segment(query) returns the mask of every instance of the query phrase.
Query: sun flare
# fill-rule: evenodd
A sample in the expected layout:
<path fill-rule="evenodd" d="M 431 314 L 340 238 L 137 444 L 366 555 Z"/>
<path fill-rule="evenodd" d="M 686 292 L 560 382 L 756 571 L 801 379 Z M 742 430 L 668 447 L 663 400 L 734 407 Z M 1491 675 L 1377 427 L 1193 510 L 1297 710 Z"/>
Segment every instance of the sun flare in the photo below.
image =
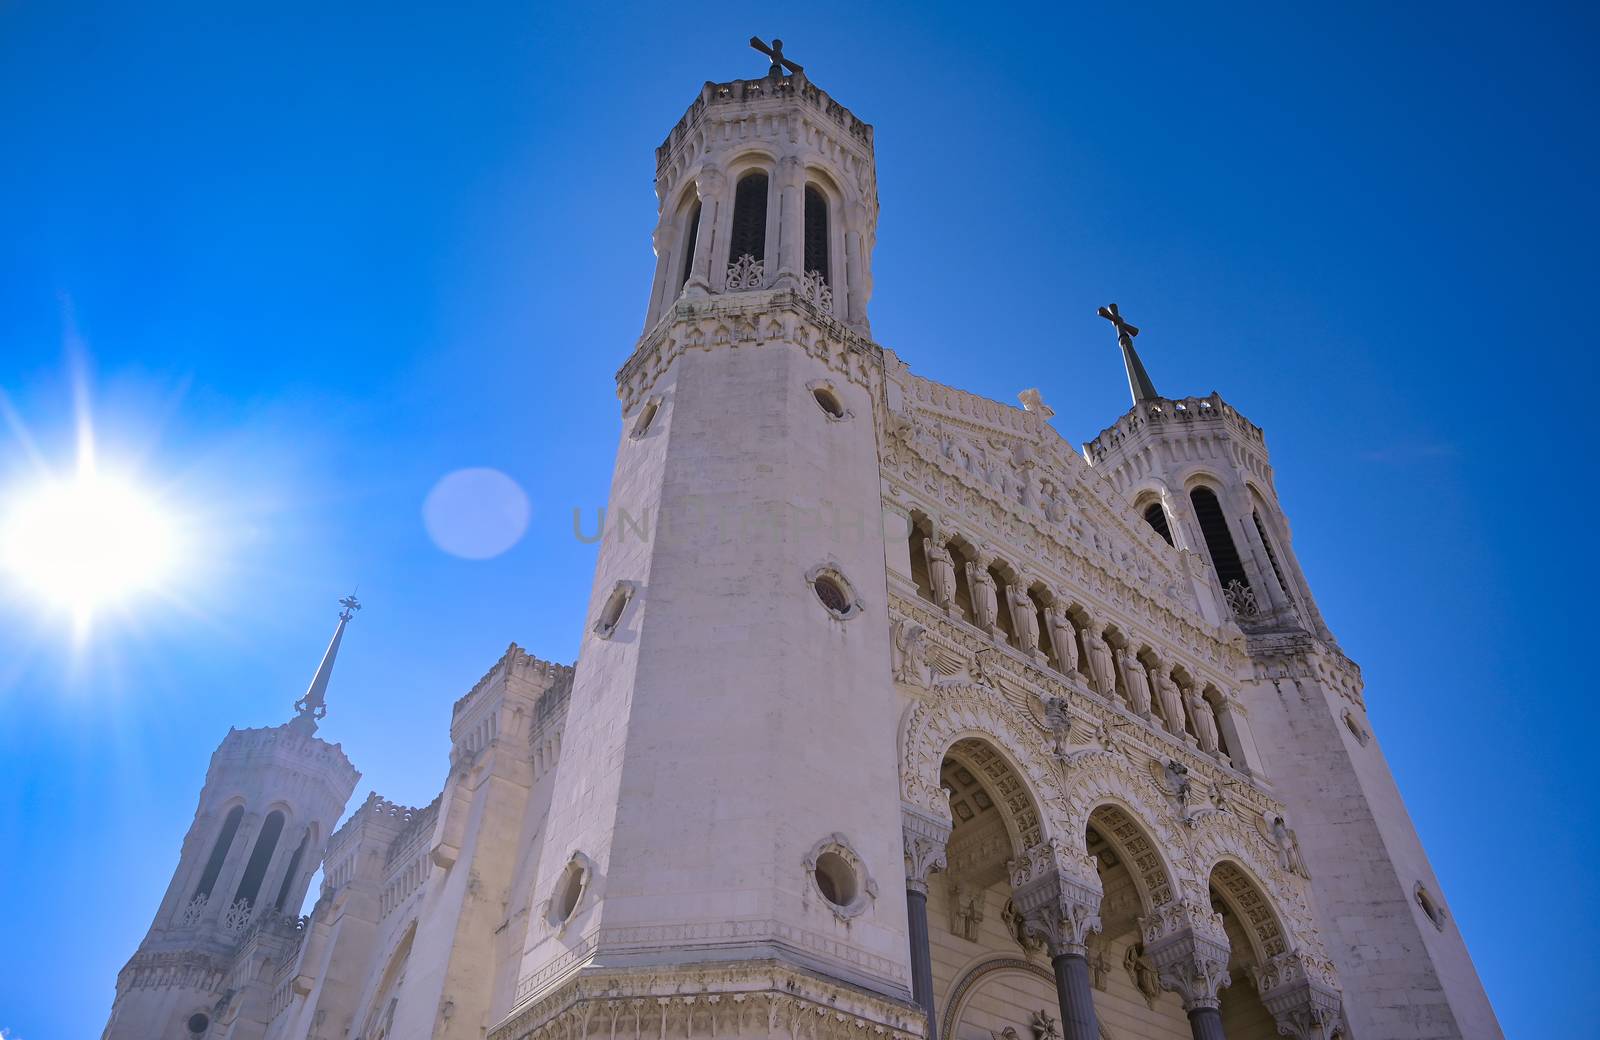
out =
<path fill-rule="evenodd" d="M 159 587 L 172 571 L 177 551 L 176 522 L 155 495 L 127 481 L 86 469 L 65 480 L 49 480 L 6 496 L 0 527 L 0 562 L 11 577 L 47 601 L 70 610 L 84 620 L 97 609 Z"/>

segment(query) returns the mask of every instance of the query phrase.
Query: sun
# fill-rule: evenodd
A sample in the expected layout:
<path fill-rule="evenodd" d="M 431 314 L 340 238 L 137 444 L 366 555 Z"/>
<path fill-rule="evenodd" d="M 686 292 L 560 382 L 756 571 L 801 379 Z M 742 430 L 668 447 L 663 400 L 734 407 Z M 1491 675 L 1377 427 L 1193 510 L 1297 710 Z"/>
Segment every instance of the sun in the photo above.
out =
<path fill-rule="evenodd" d="M 155 495 L 127 480 L 85 467 L 68 479 L 49 479 L 6 495 L 0 506 L 0 562 L 8 576 L 48 602 L 70 610 L 81 623 L 97 610 L 160 587 L 171 574 L 176 557 L 178 536 L 176 520 Z"/>

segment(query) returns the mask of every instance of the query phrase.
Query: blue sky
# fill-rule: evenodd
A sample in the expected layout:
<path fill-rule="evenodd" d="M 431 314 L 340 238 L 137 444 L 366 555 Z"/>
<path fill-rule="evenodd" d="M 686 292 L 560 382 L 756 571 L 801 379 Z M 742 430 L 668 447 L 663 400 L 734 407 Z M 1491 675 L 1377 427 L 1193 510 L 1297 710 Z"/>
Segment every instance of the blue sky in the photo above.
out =
<path fill-rule="evenodd" d="M 19 1040 L 94 1036 L 103 1024 L 117 972 L 147 927 L 177 854 L 210 753 L 230 726 L 277 724 L 306 685 L 333 624 L 336 598 L 357 583 L 367 607 L 347 634 L 324 729 L 365 772 L 359 789 L 420 805 L 444 779 L 449 707 L 513 641 L 556 661 L 574 658 L 595 551 L 572 537 L 572 510 L 604 504 L 619 413 L 611 379 L 639 332 L 652 271 L 653 150 L 705 81 L 762 73 L 748 36 L 778 34 L 816 82 L 876 126 L 881 205 L 872 328 L 920 373 L 1006 401 L 1038 385 L 1069 440 L 1087 440 L 1127 407 L 1114 341 L 1094 308 L 1113 299 L 1144 331 L 1138 343 L 1157 386 L 1168 395 L 1218 391 L 1266 430 L 1300 558 L 1331 627 L 1365 673 L 1373 722 L 1509 1036 L 1581 1035 L 1592 1028 L 1588 955 L 1600 940 L 1592 891 L 1600 840 L 1591 692 L 1579 669 L 1596 573 L 1584 535 L 1594 507 L 1591 310 L 1596 279 L 1596 17 L 1591 7 L 1398 4 L 1002 8 L 996 5 L 591 5 L 565 13 L 535 5 L 68 5 L 13 1 L 0 14 L 0 385 L 17 423 L 0 432 L 0 496 L 16 493 L 38 461 L 72 464 L 75 378 L 88 387 L 102 455 L 183 505 L 198 531 L 181 588 L 96 623 L 87 639 L 14 589 L 0 589 L 0 916 L 0 1027 Z M 496 559 L 470 562 L 439 551 L 422 526 L 422 500 L 444 474 L 475 465 L 503 469 L 529 493 L 528 535 Z"/>

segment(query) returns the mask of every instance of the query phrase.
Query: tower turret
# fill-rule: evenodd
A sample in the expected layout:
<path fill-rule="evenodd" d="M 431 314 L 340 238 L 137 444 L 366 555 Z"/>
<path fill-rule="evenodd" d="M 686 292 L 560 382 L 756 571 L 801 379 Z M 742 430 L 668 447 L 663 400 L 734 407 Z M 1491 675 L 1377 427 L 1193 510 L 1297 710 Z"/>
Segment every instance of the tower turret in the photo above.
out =
<path fill-rule="evenodd" d="M 1361 671 L 1340 649 L 1324 621 L 1292 547 L 1287 516 L 1278 499 L 1263 430 L 1218 396 L 1171 398 L 1156 395 L 1131 344 L 1132 329 L 1112 307 L 1100 312 L 1115 323 L 1135 402 L 1128 412 L 1084 446 L 1084 453 L 1165 540 L 1205 557 L 1211 578 L 1202 583 L 1218 610 L 1241 629 L 1254 678 L 1239 694 L 1266 771 L 1297 832 L 1318 910 L 1345 995 L 1345 1011 L 1355 1036 L 1499 1036 L 1498 1026 L 1459 931 L 1446 916 L 1440 888 L 1367 718 Z"/>
<path fill-rule="evenodd" d="M 675 301 L 763 289 L 789 290 L 857 333 L 868 334 L 867 305 L 872 285 L 870 266 L 878 209 L 872 129 L 812 83 L 799 65 L 783 57 L 781 39 L 757 48 L 772 57 L 772 71 L 764 78 L 707 84 L 655 153 L 659 219 L 653 240 L 658 262 L 645 322 L 647 332 L 672 310 Z"/>
<path fill-rule="evenodd" d="M 267 728 L 231 729 L 212 757 L 193 822 L 182 844 L 178 865 L 146 937 L 118 977 L 116 998 L 104 1035 L 107 1040 L 205 1036 L 219 1002 L 237 980 L 231 978 L 241 945 L 260 930 L 294 922 L 327 841 L 359 777 L 339 746 L 315 737 L 317 721 L 326 714 L 325 694 L 343 632 L 359 605 L 353 596 L 343 600 L 336 630 L 305 697 L 295 704 L 297 715 L 287 723 Z"/>
<path fill-rule="evenodd" d="M 894 756 L 899 708 L 888 684 L 889 636 L 875 400 L 882 394 L 882 351 L 864 337 L 876 198 L 871 128 L 778 57 L 764 78 L 707 84 L 657 152 L 658 266 L 643 337 L 617 376 L 622 418 L 609 509 L 542 847 L 513 1012 L 491 1035 L 509 1040 L 553 1028 L 553 1014 L 583 1018 L 632 999 L 673 1016 L 702 1014 L 672 994 L 708 994 L 722 1036 L 766 1036 L 808 1029 L 819 1014 L 897 1037 L 921 1017 L 910 996 L 900 805 Z"/>

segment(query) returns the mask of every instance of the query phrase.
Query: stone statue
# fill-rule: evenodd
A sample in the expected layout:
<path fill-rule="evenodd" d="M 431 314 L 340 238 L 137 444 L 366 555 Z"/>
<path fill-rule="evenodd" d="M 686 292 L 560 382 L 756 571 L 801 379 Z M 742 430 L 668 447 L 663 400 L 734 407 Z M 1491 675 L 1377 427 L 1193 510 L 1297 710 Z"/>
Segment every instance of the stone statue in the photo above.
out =
<path fill-rule="evenodd" d="M 927 689 L 931 684 L 932 676 L 926 653 L 926 630 L 920 625 L 905 619 L 896 621 L 893 641 L 894 659 L 894 681 Z"/>
<path fill-rule="evenodd" d="M 924 538 L 924 549 L 928 564 L 930 580 L 935 603 L 943 610 L 949 611 L 954 602 L 956 583 L 956 578 L 953 559 L 949 549 L 930 538 Z"/>
<path fill-rule="evenodd" d="M 1281 868 L 1308 879 L 1311 875 L 1305 865 L 1298 846 L 1298 842 L 1293 830 L 1289 829 L 1282 815 L 1272 815 L 1268 824 L 1268 838 L 1278 851 Z"/>
<path fill-rule="evenodd" d="M 1039 629 L 1036 604 L 1019 583 L 1008 587 L 1008 597 L 1011 609 L 1012 620 L 1019 648 L 1023 653 L 1031 655 L 1039 649 Z"/>
<path fill-rule="evenodd" d="M 1032 1014 L 1031 1027 L 1034 1040 L 1061 1040 L 1061 1033 L 1057 1020 L 1044 1009 L 1039 1009 Z"/>
<path fill-rule="evenodd" d="M 1003 1029 L 998 1031 L 990 1030 L 992 1040 L 1021 1040 L 1018 1030 L 1015 1027 L 1007 1026 Z"/>
<path fill-rule="evenodd" d="M 984 889 L 966 883 L 952 882 L 950 886 L 951 912 L 951 931 L 970 941 L 977 942 L 979 935 L 979 927 L 984 917 Z"/>
<path fill-rule="evenodd" d="M 1130 706 L 1134 713 L 1146 719 L 1151 718 L 1151 697 L 1148 675 L 1143 665 L 1133 653 L 1125 650 L 1121 653 L 1124 681 Z"/>
<path fill-rule="evenodd" d="M 993 632 L 996 626 L 998 605 L 995 583 L 987 568 L 980 563 L 968 562 L 967 569 L 975 616 L 973 620 L 978 627 L 986 632 Z"/>
<path fill-rule="evenodd" d="M 1200 749 L 1208 754 L 1216 754 L 1220 748 L 1218 727 L 1212 706 L 1200 693 L 1191 688 L 1184 697 L 1193 723 Z"/>
<path fill-rule="evenodd" d="M 1181 697 L 1175 682 L 1164 670 L 1158 670 L 1154 675 L 1161 708 L 1167 729 L 1181 740 L 1186 734 L 1184 710 Z"/>
<path fill-rule="evenodd" d="M 1093 988 L 1102 991 L 1106 990 L 1110 966 L 1105 953 L 1105 944 L 1103 938 L 1096 933 L 1092 933 L 1093 941 L 1089 943 L 1087 960 Z"/>
<path fill-rule="evenodd" d="M 1131 981 L 1144 997 L 1147 1004 L 1153 1009 L 1161 993 L 1159 978 L 1154 966 L 1144 954 L 1143 944 L 1135 943 L 1128 948 L 1123 965 Z"/>
<path fill-rule="evenodd" d="M 1050 628 L 1051 644 L 1056 654 L 1061 672 L 1068 674 L 1076 673 L 1078 667 L 1078 654 L 1076 630 L 1064 605 L 1057 603 L 1050 607 L 1047 618 Z"/>
<path fill-rule="evenodd" d="M 1115 694 L 1115 677 L 1112 650 L 1100 631 L 1093 631 L 1085 640 L 1085 650 L 1089 658 L 1090 667 L 1096 690 L 1109 699 Z"/>

